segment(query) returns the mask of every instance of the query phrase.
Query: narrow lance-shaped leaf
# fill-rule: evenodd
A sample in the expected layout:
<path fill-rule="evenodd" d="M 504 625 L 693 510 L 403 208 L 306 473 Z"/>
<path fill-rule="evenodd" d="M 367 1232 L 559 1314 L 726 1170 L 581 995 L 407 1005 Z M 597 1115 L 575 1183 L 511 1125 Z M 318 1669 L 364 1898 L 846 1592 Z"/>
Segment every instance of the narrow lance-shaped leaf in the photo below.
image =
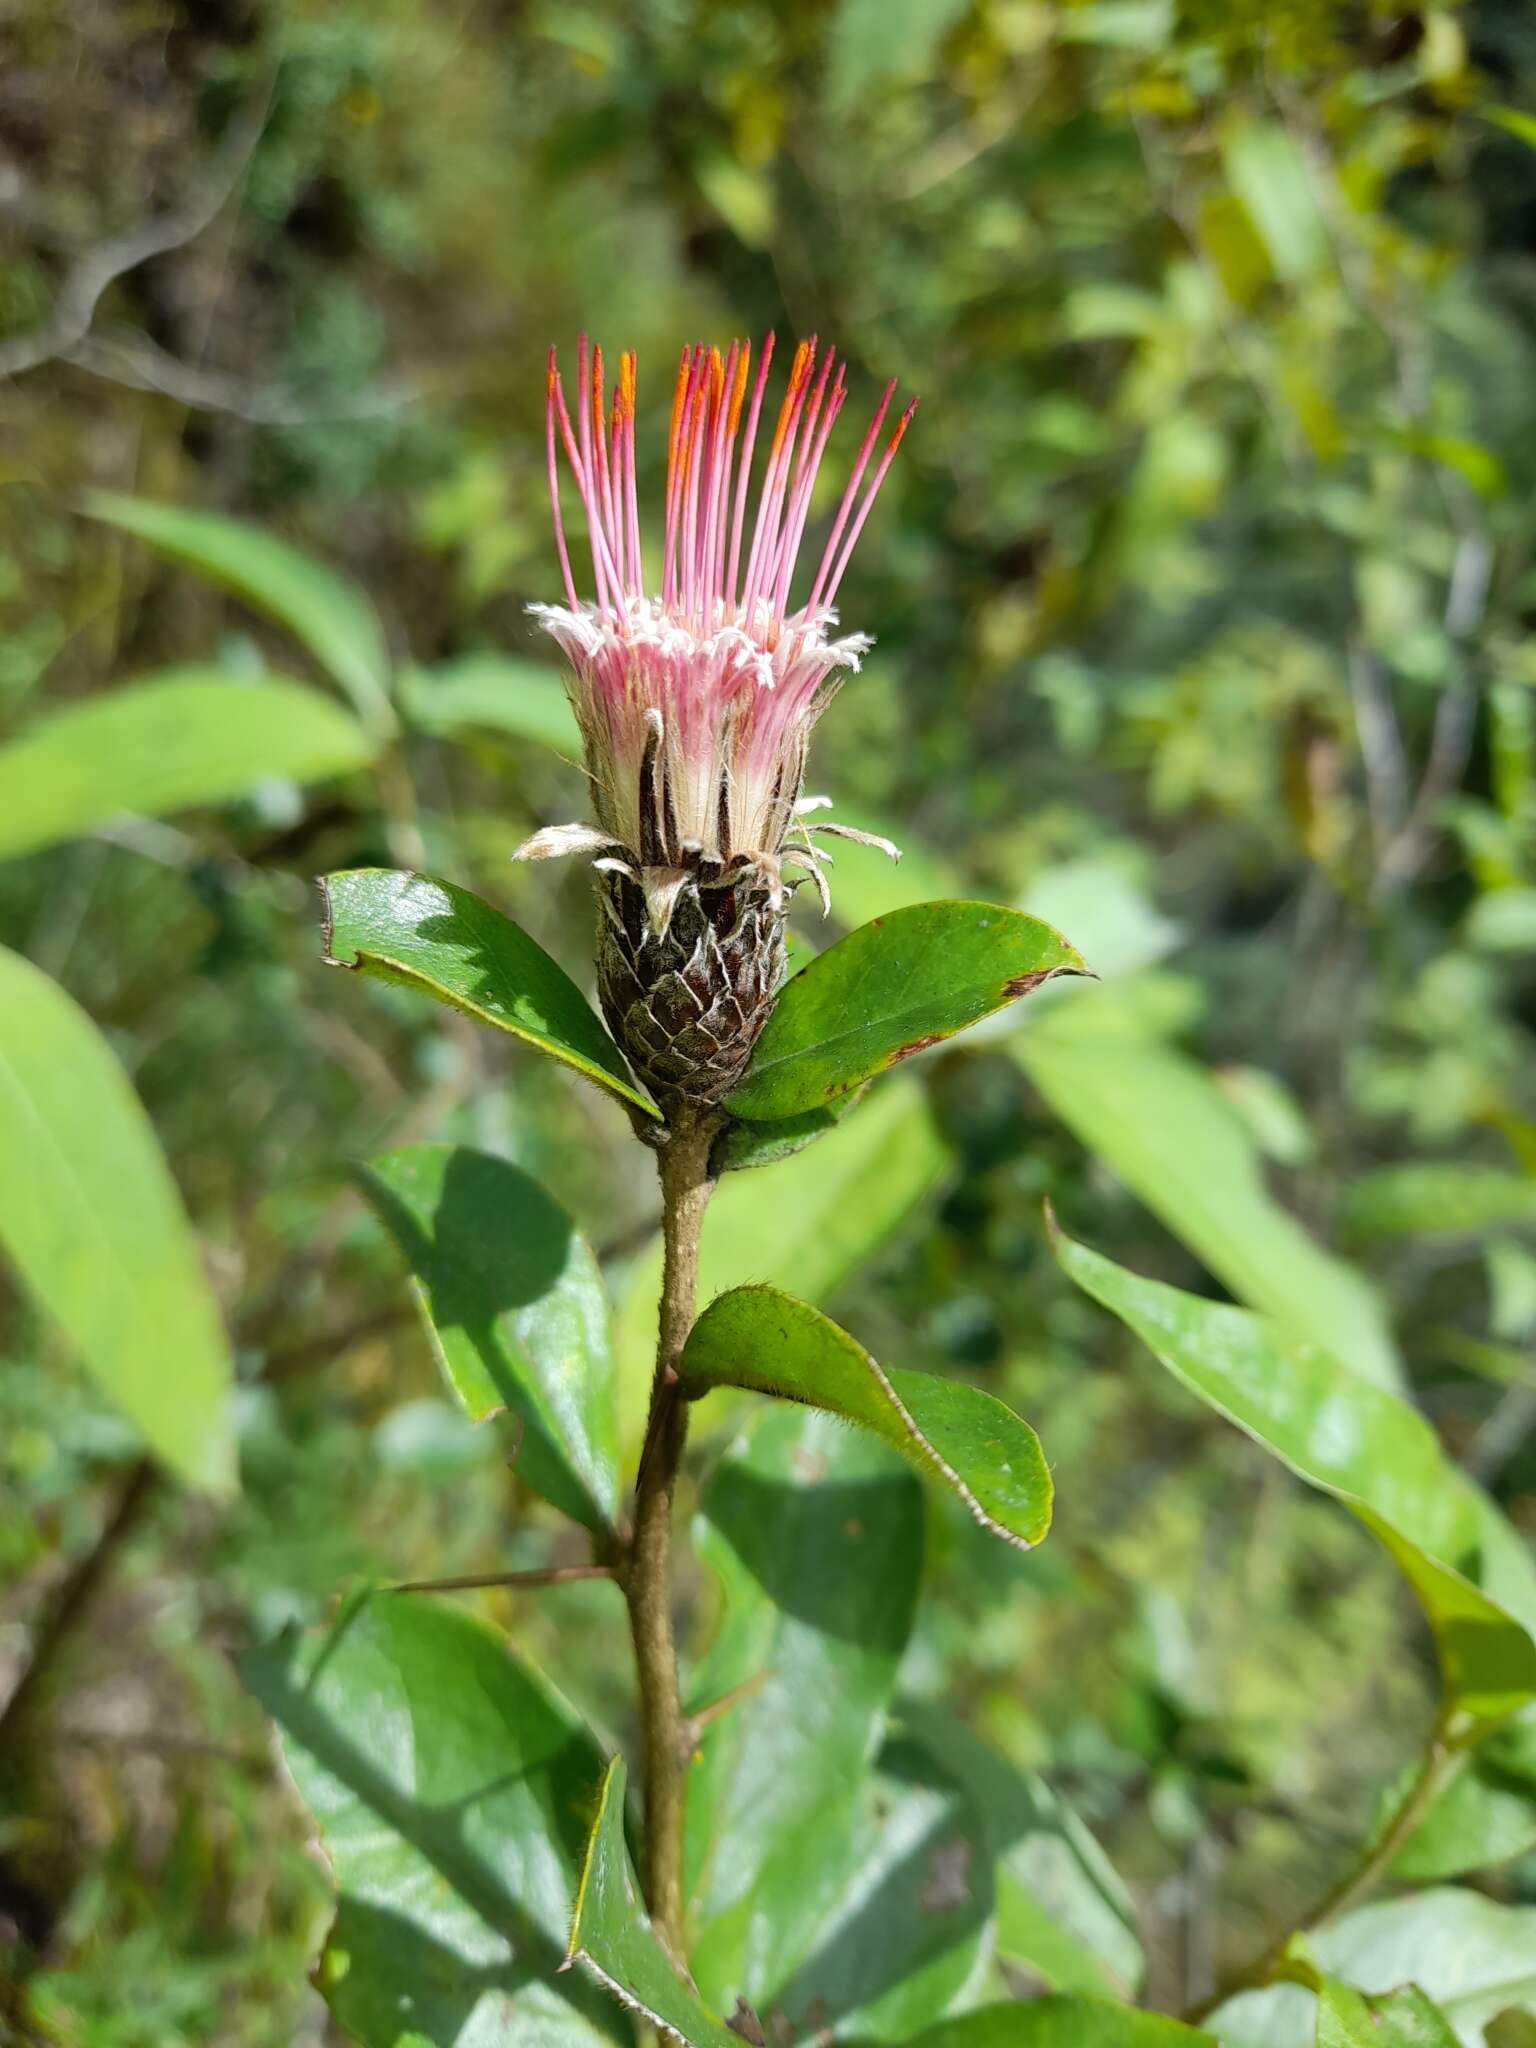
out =
<path fill-rule="evenodd" d="M 334 874 L 324 879 L 326 959 L 331 963 L 412 988 L 539 1048 L 653 1117 L 658 1112 L 629 1076 L 621 1056 L 576 984 L 524 931 L 469 891 L 422 875 L 396 870 L 362 869 Z"/>
<path fill-rule="evenodd" d="M 956 1493 L 979 1524 L 1018 1548 L 1028 1549 L 1045 1537 L 1051 1514 L 1051 1479 L 1036 1435 L 996 1398 L 970 1386 L 911 1371 L 883 1368 L 844 1330 L 809 1305 L 772 1288 L 748 1285 L 716 1298 L 697 1320 L 678 1367 L 688 1395 L 696 1397 L 714 1387 L 736 1386 L 808 1403 L 873 1430 L 921 1471 Z"/>
<path fill-rule="evenodd" d="M 1342 1500 L 1383 1541 L 1415 1590 L 1435 1635 L 1450 1705 L 1474 1717 L 1499 1718 L 1536 1696 L 1536 1642 L 1527 1626 L 1466 1573 L 1485 1569 L 1481 1506 L 1462 1475 L 1446 1461 L 1428 1424 L 1402 1400 L 1356 1375 L 1319 1349 L 1291 1341 L 1263 1317 L 1140 1277 L 1054 1231 L 1055 1256 L 1071 1279 L 1135 1330 L 1178 1380 L 1277 1456 L 1308 1483 Z"/>
<path fill-rule="evenodd" d="M 470 2040 L 560 2043 L 562 2048 L 609 2048 L 629 2033 L 590 1987 L 559 1972 L 583 1844 L 583 1819 L 603 1768 L 592 1737 L 567 1706 L 502 1638 L 460 1610 L 415 1596 L 377 1595 L 352 1603 L 325 1637 L 285 1641 L 246 1657 L 245 1680 L 279 1725 L 287 1765 L 318 1826 L 340 1898 L 317 1979 L 340 2024 L 360 2048 L 459 2048 Z"/>
<path fill-rule="evenodd" d="M 71 998 L 30 962 L 0 948 L 0 1243 L 30 1291 L 64 1329 L 98 1383 L 137 1427 L 157 1457 L 191 1484 L 222 1492 L 234 1483 L 234 1456 L 230 1402 L 232 1370 L 216 1304 L 201 1268 L 198 1249 L 148 1117 L 97 1028 Z"/>
<path fill-rule="evenodd" d="M 531 1177 L 503 1159 L 462 1147 L 423 1144 L 379 1157 L 360 1176 L 363 1190 L 398 1243 L 414 1276 L 419 1305 L 445 1378 L 469 1419 L 478 1422 L 507 1411 L 516 1422 L 514 1470 L 536 1492 L 595 1533 L 611 1530 L 618 1507 L 617 1413 L 606 1301 L 595 1257 L 563 1209 Z"/>
<path fill-rule="evenodd" d="M 153 545 L 278 621 L 296 636 L 349 697 L 374 732 L 388 732 L 395 722 L 388 698 L 389 664 L 382 631 L 372 604 L 360 590 L 315 559 L 256 526 L 219 514 L 115 494 L 94 492 L 86 500 L 86 512 Z"/>
<path fill-rule="evenodd" d="M 372 759 L 376 746 L 358 723 L 322 694 L 285 679 L 238 682 L 212 669 L 188 668 L 159 675 L 55 714 L 0 749 L 0 857 L 21 854 L 95 829 L 123 812 L 157 816 L 186 807 L 227 802 L 269 777 L 309 782 L 356 769 Z"/>
<path fill-rule="evenodd" d="M 1536 1225 L 1536 1176 L 1496 1167 L 1446 1161 L 1420 1161 L 1382 1167 L 1355 1180 L 1346 1191 L 1342 1218 L 1345 1228 L 1361 1234 L 1397 1235 L 1402 1234 L 1447 1235 L 1483 1233 L 1502 1225 Z"/>
<path fill-rule="evenodd" d="M 743 1081 L 725 1102 L 731 1113 L 759 1121 L 793 1117 L 818 1107 L 889 1067 L 952 1036 L 1059 974 L 1087 971 L 1075 950 L 1055 930 L 1015 910 L 985 903 L 941 902 L 909 906 L 866 924 L 813 960 L 785 984 Z"/>
<path fill-rule="evenodd" d="M 653 1932 L 645 1914 L 624 1838 L 623 1820 L 626 1774 L 623 1759 L 615 1758 L 606 1772 L 581 1874 L 569 1942 L 569 1960 L 576 1961 L 627 2010 L 685 2048 L 739 2048 L 739 2039 L 683 1982 Z"/>

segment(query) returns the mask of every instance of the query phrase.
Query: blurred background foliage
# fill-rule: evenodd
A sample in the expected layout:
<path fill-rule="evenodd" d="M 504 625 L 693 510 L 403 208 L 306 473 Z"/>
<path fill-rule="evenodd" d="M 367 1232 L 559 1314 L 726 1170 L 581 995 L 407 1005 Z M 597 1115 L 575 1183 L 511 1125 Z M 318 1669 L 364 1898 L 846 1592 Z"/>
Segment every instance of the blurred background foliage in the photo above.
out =
<path fill-rule="evenodd" d="M 9 1747 L 0 1840 L 0 2032 L 76 2048 L 270 2047 L 329 2038 L 306 1977 L 327 1890 L 230 1653 L 358 1583 L 544 1563 L 554 1525 L 443 1398 L 392 1252 L 346 1179 L 350 1161 L 429 1135 L 506 1151 L 567 1202 L 610 1265 L 625 1355 L 644 1350 L 653 1194 L 618 1109 L 450 1018 L 321 966 L 309 876 L 370 861 L 425 865 L 491 895 L 581 976 L 591 913 L 584 876 L 507 864 L 528 831 L 581 810 L 580 774 L 537 738 L 554 677 L 523 610 L 555 589 L 543 471 L 543 352 L 581 329 L 639 350 L 653 504 L 671 363 L 682 339 L 774 328 L 835 339 L 869 395 L 891 374 L 925 400 L 845 590 L 844 616 L 880 644 L 818 736 L 812 781 L 910 846 L 893 879 L 856 848 L 838 862 L 835 920 L 954 889 L 1025 903 L 1062 923 L 1106 980 L 887 1083 L 891 1104 L 795 1162 L 735 1179 L 711 1229 L 717 1279 L 793 1277 L 893 1361 L 978 1377 L 1036 1422 L 1055 1467 L 1059 1519 L 1046 1549 L 1020 1560 L 932 1501 L 927 1594 L 903 1679 L 1069 1796 L 1133 1888 L 1153 2003 L 1180 2005 L 1313 1896 L 1422 1735 L 1434 1697 L 1431 1652 L 1405 1593 L 1364 1532 L 1185 1397 L 1049 1265 L 1039 1203 L 1133 1267 L 1331 1325 L 1361 1369 L 1405 1374 L 1451 1450 L 1536 1537 L 1536 650 L 1536 17 L 1518 0 L 1429 9 L 1285 0 L 1255 11 L 1196 0 L 645 0 L 626 6 L 406 0 L 11 0 L 0 42 L 0 736 L 170 665 L 318 674 L 272 622 L 80 508 L 85 488 L 124 491 L 255 520 L 354 579 L 380 610 L 406 725 L 371 768 L 306 788 L 272 778 L 225 806 L 104 827 L 0 865 L 0 935 L 63 984 L 99 1024 L 150 1112 L 192 1215 L 237 1353 L 241 1494 L 217 1508 L 156 1477 L 59 1335 L 16 1294 L 0 1302 L 0 1674 L 47 1663 Z M 630 1711 L 606 1587 L 481 1596 L 611 1730 Z M 1483 1890 L 1536 1902 L 1535 1822 Z M 146 222 L 169 223 L 156 254 L 102 277 Z"/>

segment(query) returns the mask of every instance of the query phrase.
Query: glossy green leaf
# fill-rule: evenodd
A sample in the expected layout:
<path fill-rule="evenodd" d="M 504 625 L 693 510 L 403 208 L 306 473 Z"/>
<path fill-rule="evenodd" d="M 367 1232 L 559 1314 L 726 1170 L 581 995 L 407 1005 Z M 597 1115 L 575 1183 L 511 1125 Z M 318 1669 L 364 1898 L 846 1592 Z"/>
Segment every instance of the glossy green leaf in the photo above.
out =
<path fill-rule="evenodd" d="M 30 962 L 0 947 L 0 1247 L 29 1291 L 65 1332 L 93 1377 L 136 1426 L 157 1458 L 190 1484 L 221 1493 L 233 1486 L 235 1466 L 231 1408 L 232 1368 L 218 1310 L 178 1193 L 144 1109 L 96 1026 L 66 993 Z"/>
<path fill-rule="evenodd" d="M 364 2048 L 461 2048 L 469 2041 L 515 2039 L 542 2048 L 586 2048 L 627 2039 L 627 2027 L 580 1978 L 559 1974 L 589 1813 L 603 1766 L 593 1740 L 567 1707 L 499 1636 L 461 1610 L 417 1596 L 380 1594 L 352 1604 L 325 1638 L 286 1641 L 246 1658 L 246 1680 L 279 1725 L 288 1769 L 317 1824 L 340 1897 L 317 1979 L 342 2028 Z"/>
<path fill-rule="evenodd" d="M 907 2044 L 907 2048 L 1198 2048 L 1198 2044 L 1213 2044 L 1214 2037 L 1169 2018 L 1128 2008 L 1098 1997 L 1050 1996 L 1021 2002 L 984 2007 L 932 2027 Z"/>
<path fill-rule="evenodd" d="M 940 2018 L 977 1987 L 987 1963 L 993 1894 L 982 1820 L 969 1794 L 944 1760 L 905 1736 L 887 1741 L 874 1770 L 861 1783 L 845 1884 L 827 1908 L 815 1948 L 774 1995 L 771 2010 L 788 2018 L 797 2040 L 810 2041 L 822 2028 L 851 2043 L 901 2042 Z"/>
<path fill-rule="evenodd" d="M 682 1981 L 653 1932 L 644 1911 L 624 1837 L 625 1764 L 616 1757 L 605 1774 L 586 1851 L 569 1937 L 569 1953 L 627 2011 L 688 2048 L 739 2048 L 739 2040 Z"/>
<path fill-rule="evenodd" d="M 1345 1502 L 1384 1543 L 1413 1587 L 1434 1632 L 1450 1703 L 1475 1717 L 1498 1717 L 1536 1697 L 1536 1644 L 1529 1629 L 1466 1573 L 1485 1572 L 1482 1516 L 1477 1498 L 1418 1412 L 1311 1345 L 1298 1344 L 1263 1317 L 1140 1277 L 1054 1231 L 1054 1253 L 1069 1277 L 1134 1330 L 1181 1383 L 1288 1465 L 1303 1480 Z"/>
<path fill-rule="evenodd" d="M 862 1780 L 883 1735 L 887 1706 L 915 1611 L 922 1562 L 924 1525 L 920 1488 L 906 1467 L 880 1443 L 813 1410 L 761 1405 L 709 1477 L 695 1527 L 695 1549 L 716 1582 L 719 1624 L 689 1686 L 693 1713 L 745 1686 L 752 1688 L 707 1727 L 690 1771 L 687 1850 L 691 1965 L 703 1994 L 728 2007 L 738 1994 L 764 2011 L 808 1951 L 852 1869 Z"/>
<path fill-rule="evenodd" d="M 583 742 L 559 675 L 545 665 L 490 651 L 467 654 L 432 666 L 406 668 L 399 678 L 399 701 L 409 721 L 428 732 L 447 735 L 478 729 L 499 732 L 546 747 L 575 761 L 581 758 Z"/>
<path fill-rule="evenodd" d="M 725 1104 L 733 1113 L 757 1120 L 801 1115 L 1023 996 L 1055 975 L 1085 971 L 1078 955 L 1057 932 L 1020 912 L 989 904 L 944 902 L 915 905 L 861 927 L 812 961 L 785 985 L 755 1050 L 747 1075 Z"/>
<path fill-rule="evenodd" d="M 360 1176 L 362 1187 L 406 1256 L 426 1326 L 445 1379 L 471 1422 L 506 1412 L 516 1421 L 515 1473 L 535 1491 L 593 1531 L 611 1530 L 619 1507 L 615 1371 L 608 1337 L 606 1300 L 595 1258 L 564 1210 L 532 1178 L 505 1160 L 464 1147 L 420 1145 L 378 1157 Z"/>
<path fill-rule="evenodd" d="M 325 955 L 328 962 L 415 989 L 542 1050 L 653 1116 L 658 1113 L 629 1077 L 621 1056 L 576 984 L 530 937 L 480 898 L 452 884 L 406 871 L 363 868 L 330 875 L 322 883 L 325 900 Z"/>
<path fill-rule="evenodd" d="M 792 1156 L 831 1131 L 863 1100 L 866 1090 L 861 1088 L 835 1098 L 823 1107 L 814 1108 L 793 1117 L 765 1122 L 742 1120 L 730 1123 L 715 1143 L 710 1163 L 716 1174 L 774 1164 Z"/>
<path fill-rule="evenodd" d="M 1442 1162 L 1408 1162 L 1378 1169 L 1355 1180 L 1345 1193 L 1342 1219 L 1345 1227 L 1356 1233 L 1380 1235 L 1451 1235 L 1483 1232 L 1508 1224 L 1536 1224 L 1536 1176 L 1490 1167 L 1446 1161 Z"/>
<path fill-rule="evenodd" d="M 808 1151 L 759 1173 L 730 1175 L 716 1192 L 706 1217 L 700 1268 L 700 1301 L 736 1285 L 760 1279 L 789 1288 L 806 1298 L 822 1302 L 901 1225 L 943 1173 L 949 1157 L 933 1125 L 922 1090 L 907 1076 L 884 1080 L 858 1113 Z M 635 1260 L 626 1278 L 616 1335 L 620 1359 L 621 1437 L 628 1459 L 638 1452 L 655 1352 L 662 1255 L 659 1234 Z"/>
<path fill-rule="evenodd" d="M 900 1369 L 884 1369 L 849 1334 L 813 1307 L 773 1288 L 748 1285 L 716 1298 L 701 1315 L 687 1341 L 678 1369 L 690 1396 L 721 1386 L 736 1386 L 810 1404 L 872 1430 L 927 1476 L 955 1492 L 981 1527 L 1020 1548 L 1030 1548 L 1047 1534 L 1051 1509 L 1051 1478 L 1035 1433 L 993 1396 L 963 1383 Z"/>
<path fill-rule="evenodd" d="M 1536 2011 L 1536 1907 L 1508 1907 L 1463 1888 L 1441 1887 L 1367 1905 L 1307 1938 L 1310 1956 L 1321 1974 L 1393 2006 L 1393 1995 L 1413 1985 L 1450 2026 L 1461 2048 L 1484 2048 L 1483 2027 L 1506 2007 Z M 1224 2048 L 1313 2048 L 1317 2000 L 1298 1984 L 1285 1984 L 1227 2000 L 1208 2023 Z M 1395 2017 L 1407 2023 L 1413 2017 L 1411 2007 L 1399 1997 Z"/>
<path fill-rule="evenodd" d="M 1143 1965 L 1132 1900 L 1092 1834 L 1043 1778 L 1018 1770 L 982 1743 L 959 1719 L 933 1704 L 906 1702 L 899 1717 L 963 1781 L 983 1821 L 996 1884 L 995 1948 L 999 1960 L 1025 1967 L 1054 1991 L 1127 1994 L 1140 1982 Z"/>
<path fill-rule="evenodd" d="M 378 617 L 369 599 L 352 584 L 309 555 L 256 526 L 219 514 L 110 493 L 91 493 L 84 502 L 87 513 L 140 538 L 272 618 L 292 632 L 350 698 L 373 731 L 387 732 L 394 723 L 389 701 L 389 661 Z"/>
<path fill-rule="evenodd" d="M 1442 1791 L 1392 1863 L 1392 1875 L 1406 1881 L 1425 1881 L 1491 1868 L 1516 1858 L 1536 1846 L 1536 1714 L 1528 1712 L 1486 1738 Z"/>
<path fill-rule="evenodd" d="M 1076 986 L 1026 1014 L 1026 1028 L 1009 1040 L 1011 1050 L 1055 1113 L 1235 1295 L 1272 1316 L 1290 1336 L 1326 1347 L 1356 1371 L 1385 1386 L 1400 1387 L 1403 1376 L 1380 1302 L 1360 1274 L 1321 1248 L 1267 1192 L 1258 1148 L 1241 1118 L 1203 1068 L 1137 1029 L 1120 991 Z"/>
<path fill-rule="evenodd" d="M 186 807 L 226 802 L 271 777 L 307 782 L 356 769 L 372 759 L 375 745 L 357 722 L 318 692 L 282 679 L 240 682 L 212 669 L 190 668 L 165 673 L 56 713 L 0 749 L 0 857 L 16 855 L 90 832 L 120 814 L 160 815 Z"/>

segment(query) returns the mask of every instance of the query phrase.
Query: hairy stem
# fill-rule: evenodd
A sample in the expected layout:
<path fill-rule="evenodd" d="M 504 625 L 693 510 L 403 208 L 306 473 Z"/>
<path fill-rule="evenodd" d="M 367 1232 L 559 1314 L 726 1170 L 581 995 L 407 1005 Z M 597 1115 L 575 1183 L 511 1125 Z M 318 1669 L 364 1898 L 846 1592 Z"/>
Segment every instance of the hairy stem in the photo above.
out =
<path fill-rule="evenodd" d="M 1359 1858 L 1301 1921 L 1277 1938 L 1251 1963 L 1225 1980 L 1217 1993 L 1184 2016 L 1196 2025 L 1225 2001 L 1243 1991 L 1263 1987 L 1286 1975 L 1286 1951 L 1294 1939 L 1319 1930 L 1364 1900 L 1386 1876 L 1396 1856 L 1423 1819 L 1435 1798 L 1466 1761 L 1471 1745 L 1452 1733 L 1449 1715 L 1440 1716 L 1415 1774 L 1384 1824 L 1370 1838 Z"/>
<path fill-rule="evenodd" d="M 682 1870 L 686 1754 L 671 1610 L 670 1551 L 673 1497 L 686 1437 L 687 1407 L 678 1385 L 677 1366 L 695 1315 L 702 1219 L 713 1187 L 707 1160 L 720 1120 L 712 1112 L 680 1110 L 659 1153 L 665 1255 L 657 1355 L 647 1430 L 636 1486 L 633 1529 L 625 1586 L 637 1669 L 644 1795 L 643 1883 L 653 1925 L 679 1959 L 682 1954 L 683 1891 Z"/>

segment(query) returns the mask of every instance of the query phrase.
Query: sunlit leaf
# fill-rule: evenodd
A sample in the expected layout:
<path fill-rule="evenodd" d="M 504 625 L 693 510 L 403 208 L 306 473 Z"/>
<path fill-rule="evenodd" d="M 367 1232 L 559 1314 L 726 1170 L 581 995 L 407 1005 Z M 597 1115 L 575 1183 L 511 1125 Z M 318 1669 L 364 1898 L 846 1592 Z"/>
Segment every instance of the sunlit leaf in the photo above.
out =
<path fill-rule="evenodd" d="M 1355 1180 L 1345 1191 L 1343 1214 L 1344 1227 L 1361 1234 L 1394 1235 L 1403 1234 L 1448 1235 L 1483 1232 L 1507 1224 L 1536 1224 L 1536 1177 L 1496 1167 L 1453 1161 L 1419 1161 L 1383 1166 Z"/>
<path fill-rule="evenodd" d="M 220 1493 L 233 1486 L 232 1368 L 217 1308 L 178 1194 L 148 1118 L 122 1070 L 90 1019 L 52 980 L 20 956 L 0 948 L 0 1248 L 40 1305 L 62 1327 L 96 1381 L 136 1426 L 155 1455 L 188 1483 Z"/>
<path fill-rule="evenodd" d="M 294 634 L 350 698 L 372 731 L 388 731 L 394 722 L 388 696 L 389 664 L 382 631 L 372 604 L 360 590 L 319 561 L 256 526 L 216 513 L 109 493 L 90 493 L 85 502 L 86 512 L 144 540 L 276 620 Z"/>
<path fill-rule="evenodd" d="M 1457 2038 L 1446 2019 L 1420 1990 L 1411 1986 L 1374 1999 L 1332 1978 L 1324 1978 L 1319 1988 L 1315 2048 L 1457 2048 Z"/>
<path fill-rule="evenodd" d="M 189 668 L 164 673 L 55 713 L 0 749 L 0 858 L 85 834 L 122 814 L 160 815 L 187 807 L 224 803 L 270 778 L 309 782 L 363 767 L 373 756 L 376 745 L 355 721 L 322 694 L 275 677 L 245 684 L 212 669 Z"/>
<path fill-rule="evenodd" d="M 1536 1847 L 1536 1718 L 1529 1713 L 1490 1735 L 1438 1795 L 1426 1815 L 1393 1860 L 1392 1874 L 1408 1882 L 1442 1878 L 1501 1865 Z M 1406 1787 L 1394 1788 L 1399 1798 Z"/>
<path fill-rule="evenodd" d="M 1286 129 L 1278 124 L 1248 120 L 1232 126 L 1224 141 L 1223 156 L 1227 177 L 1263 242 L 1278 277 L 1290 284 L 1300 283 L 1320 264 L 1328 249 L 1327 229 L 1301 151 Z"/>
<path fill-rule="evenodd" d="M 1163 2016 L 1137 2011 L 1097 1997 L 1053 1996 L 985 2007 L 929 2028 L 908 2044 L 908 2048 L 1198 2048 L 1198 2043 L 1214 2048 L 1214 2037 Z"/>
<path fill-rule="evenodd" d="M 1050 1525 L 1051 1478 L 1034 1432 L 993 1396 L 966 1384 L 898 1368 L 883 1368 L 845 1331 L 808 1304 L 766 1286 L 748 1286 L 715 1298 L 694 1325 L 678 1367 L 690 1395 L 730 1385 L 807 1403 L 874 1431 L 927 1476 L 955 1492 L 980 1526 L 1023 1549 L 1040 1542 Z"/>
<path fill-rule="evenodd" d="M 462 2048 L 467 2041 L 516 2038 L 543 2048 L 591 2048 L 627 2040 L 627 2026 L 587 1984 L 560 1970 L 584 1843 L 583 1819 L 600 1780 L 601 1760 L 589 1732 L 503 1639 L 463 1612 L 419 1596 L 381 1594 L 349 1606 L 324 1638 L 289 1640 L 245 1659 L 246 1681 L 278 1724 L 289 1770 L 319 1829 L 339 1899 L 317 1980 L 340 2025 L 363 2048 Z"/>
<path fill-rule="evenodd" d="M 569 1950 L 587 1973 L 627 2011 L 687 2048 L 739 2048 L 739 2040 L 683 1982 L 649 1926 L 626 1845 L 623 1822 L 626 1770 L 622 1759 L 614 1759 L 605 1774 L 585 1854 L 569 1937 Z"/>
<path fill-rule="evenodd" d="M 1258 1150 L 1247 1128 L 1208 1073 L 1137 1027 L 1120 992 L 1078 986 L 1054 995 L 1009 1042 L 1010 1049 L 1055 1112 L 1237 1296 L 1272 1316 L 1292 1337 L 1323 1345 L 1359 1373 L 1387 1387 L 1401 1385 L 1401 1370 L 1378 1298 L 1362 1276 L 1318 1246 L 1295 1219 L 1268 1195 Z"/>
<path fill-rule="evenodd" d="M 448 735 L 481 728 L 544 746 L 573 760 L 581 759 L 582 745 L 579 731 L 559 676 L 546 666 L 524 659 L 484 650 L 429 666 L 404 669 L 398 683 L 401 707 L 410 721 L 426 731 Z"/>
<path fill-rule="evenodd" d="M 447 1383 L 472 1422 L 507 1411 L 515 1421 L 514 1470 L 532 1489 L 593 1531 L 611 1530 L 619 1507 L 615 1375 L 607 1328 L 607 1305 L 595 1258 L 563 1209 L 532 1178 L 503 1159 L 462 1147 L 423 1144 L 376 1158 L 360 1177 L 364 1190 L 406 1256 L 425 1323 Z"/>
<path fill-rule="evenodd" d="M 725 1104 L 735 1114 L 758 1120 L 801 1115 L 1016 1000 L 1057 974 L 1084 972 L 1082 960 L 1057 932 L 1017 911 L 980 903 L 932 903 L 908 907 L 859 928 L 793 976 L 781 992 L 745 1076 Z"/>
<path fill-rule="evenodd" d="M 1351 1373 L 1315 1346 L 1296 1343 L 1265 1318 L 1134 1275 L 1058 1232 L 1053 1233 L 1056 1258 L 1070 1278 L 1132 1328 L 1182 1384 L 1272 1452 L 1308 1483 L 1342 1500 L 1381 1539 L 1415 1590 L 1435 1635 L 1450 1704 L 1473 1716 L 1496 1718 L 1536 1697 L 1536 1644 L 1529 1629 L 1467 1574 L 1486 1572 L 1480 1504 L 1463 1476 L 1446 1460 L 1431 1429 L 1407 1403 Z"/>
<path fill-rule="evenodd" d="M 696 1550 L 716 1581 L 719 1619 L 713 1641 L 694 1672 L 688 1704 L 694 1712 L 750 1688 L 706 1728 L 690 1771 L 687 1815 L 691 1967 L 705 1996 L 727 2005 L 739 1994 L 763 2011 L 808 1952 L 854 1864 L 862 1780 L 884 1731 L 885 1712 L 915 1610 L 923 1551 L 923 1507 L 917 1481 L 883 1445 L 812 1410 L 762 1405 L 706 1482 L 695 1530 Z"/>
<path fill-rule="evenodd" d="M 544 1051 L 649 1114 L 658 1113 L 629 1077 L 621 1056 L 576 984 L 528 935 L 473 893 L 423 875 L 398 870 L 358 869 L 325 877 L 325 955 L 329 962 L 413 988 Z"/>

